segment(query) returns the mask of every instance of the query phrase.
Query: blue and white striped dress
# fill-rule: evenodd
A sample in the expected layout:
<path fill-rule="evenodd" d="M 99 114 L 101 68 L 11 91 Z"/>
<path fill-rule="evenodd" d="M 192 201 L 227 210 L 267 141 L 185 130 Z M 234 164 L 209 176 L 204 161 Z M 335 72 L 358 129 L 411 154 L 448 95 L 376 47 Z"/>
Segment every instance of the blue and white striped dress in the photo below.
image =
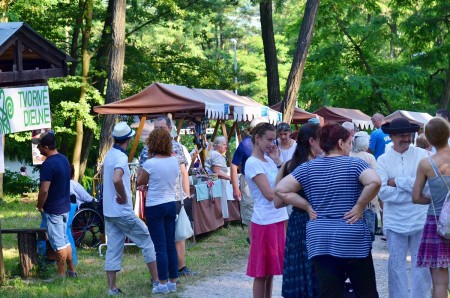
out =
<path fill-rule="evenodd" d="M 363 186 L 359 181 L 360 174 L 370 166 L 362 159 L 346 156 L 318 158 L 303 164 L 296 168 L 292 173 L 295 178 L 302 186 L 310 203 L 317 214 L 317 219 L 308 221 L 306 232 L 308 259 L 322 255 L 329 255 L 342 258 L 364 258 L 368 256 L 372 245 L 370 233 L 363 219 L 358 220 L 355 224 L 348 224 L 343 218 L 345 213 L 352 209 L 361 193 Z"/>

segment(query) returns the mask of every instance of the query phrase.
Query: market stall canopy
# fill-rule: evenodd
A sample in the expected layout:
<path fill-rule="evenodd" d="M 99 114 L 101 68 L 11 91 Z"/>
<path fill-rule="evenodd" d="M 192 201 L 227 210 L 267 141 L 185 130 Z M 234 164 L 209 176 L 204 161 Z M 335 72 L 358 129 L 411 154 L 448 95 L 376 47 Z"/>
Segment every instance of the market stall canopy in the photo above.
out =
<path fill-rule="evenodd" d="M 204 115 L 210 119 L 220 119 L 224 120 L 233 119 L 239 121 L 250 121 L 255 118 L 266 117 L 272 122 L 276 122 L 281 121 L 281 113 L 273 110 L 247 97 L 237 95 L 230 91 L 222 90 L 199 89 L 176 85 L 157 83 L 153 83 L 142 91 L 128 98 L 112 103 L 94 107 L 95 112 L 101 114 L 134 114 L 159 115 L 171 112 L 175 120 L 191 115 L 195 116 Z"/>
<path fill-rule="evenodd" d="M 370 117 L 359 110 L 355 109 L 340 108 L 330 107 L 323 107 L 313 112 L 313 113 L 319 115 L 323 117 L 325 121 L 325 123 L 332 122 L 342 123 L 347 121 L 354 123 L 358 127 L 365 129 L 369 129 L 367 128 L 373 129 L 374 127 Z"/>
<path fill-rule="evenodd" d="M 296 124 L 302 124 L 307 123 L 309 119 L 314 118 L 316 118 L 323 123 L 323 117 L 320 116 L 316 114 L 310 113 L 300 108 L 296 107 L 295 106 L 293 117 L 291 123 Z M 281 112 L 281 102 L 271 106 L 270 108 L 277 111 Z"/>
<path fill-rule="evenodd" d="M 433 118 L 430 114 L 421 112 L 416 112 L 401 110 L 399 110 L 385 117 L 385 121 L 388 122 L 392 121 L 393 119 L 400 118 L 405 118 L 411 122 L 415 124 L 419 125 L 422 127 L 430 120 Z"/>

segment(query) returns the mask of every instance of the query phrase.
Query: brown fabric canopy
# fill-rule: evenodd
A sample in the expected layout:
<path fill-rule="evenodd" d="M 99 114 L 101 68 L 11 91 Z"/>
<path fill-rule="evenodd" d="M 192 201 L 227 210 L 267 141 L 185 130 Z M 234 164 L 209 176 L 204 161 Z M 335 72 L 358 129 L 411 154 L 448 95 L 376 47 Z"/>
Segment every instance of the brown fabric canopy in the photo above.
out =
<path fill-rule="evenodd" d="M 374 127 L 370 117 L 359 110 L 355 109 L 340 108 L 330 107 L 323 107 L 313 112 L 313 113 L 321 116 L 325 119 L 325 123 L 333 122 L 342 123 L 347 121 L 354 123 L 358 127 L 365 129 L 372 128 Z"/>
<path fill-rule="evenodd" d="M 205 115 L 210 119 L 232 119 L 240 121 L 250 121 L 254 118 L 263 117 L 267 117 L 271 123 L 281 121 L 281 114 L 247 97 L 237 95 L 230 91 L 222 90 L 198 89 L 182 86 L 158 83 L 154 83 L 139 93 L 125 99 L 112 103 L 101 106 L 94 107 L 95 112 L 101 114 L 137 114 L 158 115 L 168 113 L 172 113 L 175 120 L 189 115 Z"/>
<path fill-rule="evenodd" d="M 296 107 L 295 106 L 294 113 L 291 123 L 296 124 L 302 124 L 307 123 L 309 119 L 314 118 L 318 118 L 323 124 L 323 118 L 320 116 L 316 114 L 310 113 L 300 108 Z M 272 109 L 281 112 L 281 102 L 278 103 L 270 107 Z"/>
<path fill-rule="evenodd" d="M 190 98 L 188 94 L 183 95 L 178 93 L 172 92 L 169 89 L 165 88 L 163 84 L 153 83 L 142 91 L 132 96 L 122 100 L 112 103 L 94 107 L 94 112 L 101 114 L 160 114 L 169 113 L 177 111 L 177 113 L 184 112 L 204 112 L 204 103 L 200 101 Z"/>

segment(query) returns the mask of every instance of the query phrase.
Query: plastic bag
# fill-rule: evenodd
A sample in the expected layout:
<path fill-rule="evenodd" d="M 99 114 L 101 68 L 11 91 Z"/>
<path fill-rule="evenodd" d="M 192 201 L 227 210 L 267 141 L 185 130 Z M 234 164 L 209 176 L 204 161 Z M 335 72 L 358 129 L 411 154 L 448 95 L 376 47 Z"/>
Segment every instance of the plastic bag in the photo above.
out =
<path fill-rule="evenodd" d="M 192 228 L 191 223 L 183 205 L 182 204 L 180 211 L 180 212 L 176 221 L 175 236 L 175 241 L 179 241 L 187 239 L 193 236 L 194 232 Z"/>

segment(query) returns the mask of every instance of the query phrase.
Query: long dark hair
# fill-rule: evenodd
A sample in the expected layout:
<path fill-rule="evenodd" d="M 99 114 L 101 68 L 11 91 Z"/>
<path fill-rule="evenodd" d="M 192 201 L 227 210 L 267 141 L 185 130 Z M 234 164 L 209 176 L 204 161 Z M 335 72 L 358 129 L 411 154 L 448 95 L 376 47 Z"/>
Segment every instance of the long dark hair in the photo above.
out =
<path fill-rule="evenodd" d="M 297 146 L 295 151 L 292 157 L 292 159 L 287 162 L 284 168 L 283 176 L 285 176 L 292 172 L 293 170 L 301 164 L 308 161 L 311 154 L 311 147 L 309 141 L 310 138 L 316 139 L 318 136 L 318 131 L 320 127 L 318 124 L 307 123 L 301 126 L 301 127 L 298 131 L 297 138 L 296 143 L 297 141 Z"/>

